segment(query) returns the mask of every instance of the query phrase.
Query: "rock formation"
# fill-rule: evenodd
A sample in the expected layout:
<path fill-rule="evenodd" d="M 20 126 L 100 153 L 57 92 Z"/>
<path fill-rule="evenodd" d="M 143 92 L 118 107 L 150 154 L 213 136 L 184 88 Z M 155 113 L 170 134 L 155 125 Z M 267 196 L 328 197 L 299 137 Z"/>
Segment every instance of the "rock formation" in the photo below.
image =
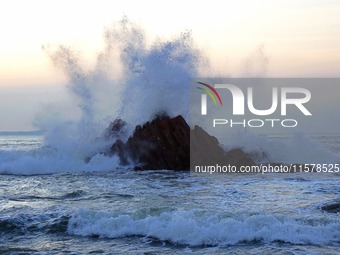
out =
<path fill-rule="evenodd" d="M 163 169 L 180 170 L 189 169 L 190 137 L 190 128 L 181 115 L 174 118 L 170 118 L 167 116 L 158 116 L 150 122 L 145 123 L 143 126 L 138 125 L 135 129 L 133 135 L 129 137 L 126 143 L 119 139 L 113 144 L 110 150 L 110 155 L 115 154 L 119 156 L 122 165 L 132 163 L 135 167 L 135 169 L 145 169 L 152 170 Z"/>
<path fill-rule="evenodd" d="M 117 139 L 115 143 L 112 145 L 108 154 L 118 156 L 122 165 L 132 164 L 136 170 L 157 170 L 161 169 L 176 170 L 189 170 L 190 164 L 194 165 L 205 164 L 203 165 L 213 164 L 250 165 L 254 163 L 249 156 L 240 149 L 236 149 L 226 152 L 221 148 L 218 141 L 215 137 L 210 135 L 200 127 L 196 126 L 192 130 L 181 115 L 171 118 L 165 115 L 161 115 L 141 126 L 137 126 L 132 134 L 125 143 L 121 139 Z M 121 132 L 124 132 L 125 123 L 121 120 L 117 120 L 110 125 L 106 132 L 109 136 L 119 138 Z"/>
<path fill-rule="evenodd" d="M 190 132 L 190 140 L 191 150 L 190 152 L 191 166 L 200 166 L 204 165 L 206 166 L 219 164 L 220 166 L 227 165 L 235 166 L 238 168 L 242 165 L 253 165 L 255 164 L 251 157 L 240 149 L 233 149 L 227 152 L 222 149 L 217 138 L 208 134 L 205 130 L 198 126 L 195 126 Z"/>
<path fill-rule="evenodd" d="M 105 130 L 104 134 L 104 138 L 107 139 L 111 139 L 113 138 L 118 139 L 124 136 L 126 132 L 125 131 L 126 122 L 121 119 L 116 119 L 116 120 L 111 123 L 110 123 L 109 127 Z"/>
<path fill-rule="evenodd" d="M 328 204 L 321 207 L 322 210 L 327 212 L 330 213 L 340 213 L 340 202 L 336 202 L 334 203 Z"/>

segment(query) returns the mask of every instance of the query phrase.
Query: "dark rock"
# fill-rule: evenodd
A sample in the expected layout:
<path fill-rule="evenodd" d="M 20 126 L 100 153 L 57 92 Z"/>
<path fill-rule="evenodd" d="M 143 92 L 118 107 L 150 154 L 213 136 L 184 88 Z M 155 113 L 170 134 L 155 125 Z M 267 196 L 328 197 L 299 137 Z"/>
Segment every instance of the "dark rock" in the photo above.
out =
<path fill-rule="evenodd" d="M 190 136 L 191 154 L 191 166 L 204 166 L 215 165 L 217 164 L 221 166 L 226 165 L 236 166 L 238 168 L 242 165 L 255 165 L 254 161 L 252 160 L 250 156 L 240 149 L 233 149 L 227 152 L 222 149 L 216 137 L 210 135 L 204 130 L 200 126 L 195 126 L 193 130 L 191 130 Z"/>
<path fill-rule="evenodd" d="M 235 148 L 237 149 L 233 149 L 227 152 L 226 153 L 226 159 L 228 164 L 236 166 L 238 168 L 241 166 L 248 166 L 255 165 L 255 163 L 251 157 L 241 149 L 239 148 Z"/>
<path fill-rule="evenodd" d="M 126 147 L 123 141 L 119 139 L 111 146 L 111 152 L 113 152 L 118 155 L 121 164 L 124 165 L 128 164 L 127 152 Z"/>
<path fill-rule="evenodd" d="M 125 131 L 126 123 L 126 122 L 121 119 L 117 119 L 111 123 L 110 124 L 108 128 L 104 131 L 104 136 L 106 139 L 117 138 L 115 139 L 122 138 L 126 133 L 126 129 Z"/>
<path fill-rule="evenodd" d="M 120 139 L 112 145 L 110 153 L 118 155 L 122 164 L 131 163 L 136 166 L 135 169 L 144 169 L 155 170 L 159 169 L 180 170 L 189 169 L 190 135 L 190 128 L 182 116 L 171 118 L 167 116 L 158 116 L 150 122 L 145 123 L 143 126 L 137 126 L 132 136 L 127 141 L 125 145 Z"/>
<path fill-rule="evenodd" d="M 330 213 L 340 213 L 340 202 L 336 202 L 334 203 L 322 206 L 321 208 L 322 210 L 327 212 Z"/>
<path fill-rule="evenodd" d="M 156 116 L 151 122 L 146 123 L 142 126 L 138 125 L 135 129 L 133 134 L 125 143 L 118 139 L 111 147 L 109 155 L 118 155 L 122 165 L 130 164 L 134 165 L 136 170 L 157 170 L 161 169 L 176 170 L 189 170 L 190 164 L 195 165 L 223 164 L 240 165 L 249 165 L 254 163 L 249 156 L 240 149 L 236 149 L 226 152 L 221 148 L 216 137 L 210 135 L 200 127 L 196 126 L 191 130 L 189 126 L 181 115 L 171 118 L 164 114 Z M 113 134 L 119 133 L 121 129 L 116 129 L 115 127 L 125 126 L 121 124 L 110 126 L 109 130 L 119 130 Z"/>
<path fill-rule="evenodd" d="M 198 126 L 194 126 L 194 129 L 190 133 L 190 138 L 191 154 L 192 164 L 199 164 L 203 163 L 206 164 L 210 164 L 221 160 L 224 156 L 225 152 L 220 146 L 217 138 L 208 134 L 205 130 Z"/>

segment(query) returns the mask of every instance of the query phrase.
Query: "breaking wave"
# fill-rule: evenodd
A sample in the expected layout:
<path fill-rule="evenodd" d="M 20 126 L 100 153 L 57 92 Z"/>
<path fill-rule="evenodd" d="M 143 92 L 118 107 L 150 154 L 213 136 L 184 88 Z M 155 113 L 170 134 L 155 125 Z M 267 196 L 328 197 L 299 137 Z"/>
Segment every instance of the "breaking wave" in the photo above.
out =
<path fill-rule="evenodd" d="M 146 33 L 143 28 L 124 17 L 121 21 L 106 29 L 104 35 L 104 48 L 97 56 L 95 63 L 91 68 L 87 68 L 86 61 L 79 51 L 66 46 L 52 47 L 46 47 L 47 53 L 54 65 L 63 71 L 68 80 L 67 89 L 72 100 L 68 106 L 58 104 L 44 107 L 38 112 L 34 122 L 36 127 L 44 132 L 42 147 L 37 149 L 37 144 L 34 144 L 34 150 L 28 150 L 29 145 L 21 144 L 25 151 L 0 151 L 0 174 L 41 174 L 74 171 L 91 171 L 112 170 L 118 167 L 118 159 L 95 154 L 105 151 L 113 142 L 103 137 L 103 132 L 115 118 L 120 118 L 126 121 L 128 131 L 125 136 L 130 135 L 136 125 L 146 122 L 159 113 L 166 112 L 171 116 L 182 115 L 188 121 L 189 107 L 189 89 L 191 77 L 198 77 L 203 66 L 208 62 L 202 51 L 196 46 L 191 33 L 187 31 L 167 40 L 157 39 L 148 45 Z M 279 141 L 256 136 L 243 135 L 231 137 L 225 144 L 227 148 L 234 147 L 240 147 L 256 156 L 258 161 L 290 163 L 312 163 L 316 158 L 319 163 L 326 162 L 339 163 L 340 156 L 325 149 L 319 144 L 301 135 L 295 136 L 291 140 Z M 86 163 L 84 159 L 93 157 L 90 163 Z"/>
<path fill-rule="evenodd" d="M 329 221 L 316 218 L 312 220 L 304 219 L 295 220 L 286 216 L 265 214 L 263 215 L 241 215 L 231 217 L 226 214 L 213 212 L 195 211 L 180 211 L 164 212 L 155 215 L 123 214 L 117 214 L 101 211 L 96 211 L 85 209 L 79 209 L 71 216 L 68 226 L 68 233 L 81 236 L 98 236 L 104 238 L 119 238 L 129 236 L 138 236 L 154 238 L 160 241 L 166 241 L 178 244 L 194 246 L 218 246 L 233 245 L 245 243 L 263 243 L 282 242 L 294 244 L 313 244 L 318 245 L 335 244 L 339 244 L 340 236 L 340 224 L 339 220 Z"/>
<path fill-rule="evenodd" d="M 197 75 L 202 56 L 200 51 L 195 45 L 190 31 L 184 32 L 168 40 L 157 39 L 151 45 L 147 45 L 145 31 L 125 17 L 119 22 L 106 29 L 104 35 L 104 50 L 97 55 L 95 65 L 91 68 L 86 68 L 86 60 L 82 59 L 80 52 L 70 47 L 60 46 L 56 48 L 45 47 L 48 55 L 55 66 L 63 71 L 68 79 L 67 89 L 72 100 L 67 108 L 63 105 L 44 106 L 37 114 L 34 123 L 36 127 L 44 132 L 43 147 L 34 151 L 22 152 L 14 151 L 8 152 L 0 151 L 0 174 L 40 174 L 70 171 L 113 170 L 118 166 L 116 158 L 111 159 L 101 155 L 95 156 L 88 165 L 83 160 L 106 150 L 113 142 L 103 138 L 103 133 L 113 119 L 122 118 L 128 123 L 128 136 L 137 124 L 144 123 L 157 113 L 166 112 L 172 116 L 182 114 L 185 118 L 189 111 L 189 92 L 190 78 Z"/>

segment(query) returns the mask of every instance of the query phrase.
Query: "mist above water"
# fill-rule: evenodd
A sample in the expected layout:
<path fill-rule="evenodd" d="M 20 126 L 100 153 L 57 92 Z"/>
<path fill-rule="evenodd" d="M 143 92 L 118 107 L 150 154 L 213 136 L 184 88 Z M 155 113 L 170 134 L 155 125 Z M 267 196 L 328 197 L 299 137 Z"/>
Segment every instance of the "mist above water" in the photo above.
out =
<path fill-rule="evenodd" d="M 103 132 L 114 119 L 120 118 L 127 122 L 127 128 L 126 137 L 130 135 L 136 125 L 144 123 L 157 114 L 165 112 L 171 116 L 182 115 L 187 121 L 189 117 L 189 104 L 190 78 L 201 76 L 202 67 L 207 66 L 208 61 L 204 53 L 196 45 L 190 31 L 181 33 L 169 40 L 156 39 L 149 44 L 145 30 L 124 16 L 121 21 L 105 29 L 104 38 L 104 48 L 97 54 L 95 63 L 89 68 L 88 63 L 79 50 L 62 45 L 55 48 L 51 47 L 45 47 L 46 52 L 55 66 L 63 71 L 68 80 L 67 89 L 72 103 L 44 106 L 38 112 L 34 123 L 36 127 L 44 132 L 43 147 L 39 149 L 30 151 L 0 151 L 0 173 L 19 174 L 39 174 L 60 172 L 113 170 L 119 167 L 118 159 L 106 157 L 99 153 L 106 150 L 114 141 L 103 138 Z M 224 143 L 227 148 L 240 147 L 249 152 L 268 156 L 259 160 L 291 163 L 301 163 L 322 155 L 322 159 L 337 161 L 339 157 L 325 149 L 317 149 L 321 146 L 315 142 L 311 148 L 308 138 L 292 139 L 292 141 L 269 141 L 264 137 L 249 134 L 241 137 L 233 136 Z M 263 73 L 267 67 L 268 61 L 262 46 L 246 60 L 245 69 L 249 75 L 256 76 L 254 72 Z M 93 157 L 90 163 L 86 165 L 84 158 Z M 259 69 L 254 68 L 259 61 Z M 308 141 L 301 144 L 300 139 Z M 286 153 L 287 148 L 293 153 Z"/>
<path fill-rule="evenodd" d="M 67 88 L 74 101 L 73 107 L 78 110 L 78 117 L 73 119 L 63 118 L 63 112 L 58 112 L 58 118 L 51 119 L 51 112 L 41 113 L 35 123 L 38 128 L 46 131 L 45 142 L 51 145 L 58 145 L 64 137 L 68 137 L 68 142 L 89 142 L 99 137 L 111 121 L 117 118 L 122 118 L 127 122 L 130 132 L 138 124 L 148 121 L 157 113 L 165 112 L 172 116 L 182 114 L 186 119 L 189 112 L 189 94 L 190 78 L 197 76 L 202 57 L 202 53 L 195 45 L 191 32 L 184 32 L 167 41 L 158 39 L 147 45 L 145 31 L 138 25 L 132 22 L 125 16 L 121 21 L 106 29 L 104 35 L 104 49 L 97 56 L 96 61 L 92 68 L 85 68 L 85 61 L 77 51 L 65 46 L 60 46 L 54 50 L 48 47 L 47 52 L 55 66 L 63 70 L 68 79 Z M 71 109 L 64 109 L 66 113 Z"/>

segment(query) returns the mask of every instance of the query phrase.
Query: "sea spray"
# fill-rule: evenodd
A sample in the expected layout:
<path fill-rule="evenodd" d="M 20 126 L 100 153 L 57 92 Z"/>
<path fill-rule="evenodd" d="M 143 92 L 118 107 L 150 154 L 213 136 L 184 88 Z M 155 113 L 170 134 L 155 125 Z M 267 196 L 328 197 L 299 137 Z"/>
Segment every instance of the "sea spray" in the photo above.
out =
<path fill-rule="evenodd" d="M 0 173 L 29 174 L 90 170 L 113 170 L 118 166 L 115 159 L 107 159 L 112 166 L 108 168 L 104 156 L 98 154 L 97 167 L 92 168 L 86 165 L 84 160 L 106 150 L 115 141 L 104 139 L 103 132 L 114 119 L 120 118 L 126 121 L 127 125 L 126 139 L 137 125 L 146 122 L 159 112 L 167 112 L 171 117 L 180 114 L 188 119 L 189 107 L 189 94 L 190 78 L 198 75 L 198 71 L 204 57 L 202 53 L 195 44 L 191 32 L 187 31 L 176 36 L 169 40 L 158 39 L 149 45 L 144 31 L 140 26 L 123 17 L 121 21 L 106 29 L 104 35 L 104 48 L 97 56 L 95 63 L 89 69 L 79 49 L 62 45 L 55 48 L 47 45 L 44 49 L 54 65 L 63 71 L 67 79 L 67 90 L 71 100 L 68 107 L 64 105 L 54 107 L 53 105 L 43 106 L 33 123 L 37 128 L 44 131 L 44 146 L 38 150 L 20 155 L 15 152 L 12 156 L 5 153 L 1 154 Z M 101 168 L 102 163 L 105 167 Z"/>
<path fill-rule="evenodd" d="M 80 111 L 80 117 L 71 121 L 66 121 L 64 131 L 60 122 L 46 130 L 46 141 L 50 146 L 54 146 L 54 140 L 51 136 L 58 137 L 58 147 L 63 136 L 68 138 L 66 142 L 70 145 L 70 137 L 83 144 L 77 147 L 85 148 L 83 142 L 89 144 L 99 137 L 109 122 L 118 117 L 126 120 L 131 132 L 136 125 L 146 122 L 159 112 L 166 112 L 172 116 L 181 114 L 188 119 L 189 105 L 189 92 L 190 78 L 198 75 L 201 54 L 195 45 L 190 32 L 185 32 L 169 41 L 156 40 L 151 46 L 146 45 L 145 31 L 125 17 L 118 23 L 105 30 L 105 46 L 103 52 L 99 53 L 94 67 L 90 70 L 85 69 L 81 58 L 78 53 L 65 46 L 60 46 L 57 50 L 48 52 L 54 64 L 63 70 L 68 79 L 68 90 L 75 99 L 75 105 Z M 46 127 L 45 123 L 36 123 L 38 128 Z M 60 138 L 56 132 L 55 126 L 63 134 Z M 70 136 L 66 133 L 71 132 Z M 53 132 L 49 132 L 52 128 Z"/>
<path fill-rule="evenodd" d="M 159 112 L 166 112 L 171 116 L 182 114 L 188 121 L 189 107 L 189 87 L 191 78 L 200 76 L 202 66 L 207 64 L 207 59 L 204 54 L 195 44 L 192 34 L 188 31 L 180 34 L 169 40 L 157 39 L 149 45 L 146 40 L 147 36 L 143 28 L 124 17 L 121 21 L 106 29 L 104 35 L 104 49 L 98 53 L 92 68 L 88 68 L 79 50 L 63 45 L 56 48 L 44 47 L 54 65 L 62 70 L 68 79 L 67 88 L 71 101 L 68 105 L 57 106 L 51 105 L 42 107 L 34 123 L 37 128 L 44 131 L 44 143 L 42 148 L 27 152 L 16 151 L 8 152 L 0 151 L 0 173 L 15 174 L 38 174 L 73 171 L 89 171 L 112 170 L 118 168 L 118 161 L 99 154 L 115 142 L 104 138 L 103 132 L 115 118 L 121 118 L 127 122 L 126 139 L 137 125 L 146 122 Z M 264 137 L 243 133 L 220 142 L 225 144 L 227 148 L 241 147 L 246 151 L 258 156 L 258 162 L 274 162 L 297 163 L 309 162 L 317 158 L 323 161 L 339 162 L 339 155 L 335 155 L 307 138 L 298 136 L 284 142 L 269 140 Z M 246 61 L 253 63 L 253 59 L 262 59 L 261 70 L 265 72 L 268 60 L 264 53 L 263 46 Z M 83 159 L 94 156 L 89 165 Z"/>
<path fill-rule="evenodd" d="M 286 164 L 303 163 L 307 164 L 312 163 L 340 163 L 340 157 L 337 153 L 326 148 L 318 136 L 311 137 L 301 132 L 292 134 L 270 135 L 257 134 L 249 132 L 244 132 L 242 133 L 232 133 L 226 134 L 220 142 L 222 143 L 225 150 L 229 150 L 236 147 L 241 148 L 252 156 L 253 159 L 258 163 L 282 163 Z M 339 151 L 339 148 L 334 149 Z"/>

